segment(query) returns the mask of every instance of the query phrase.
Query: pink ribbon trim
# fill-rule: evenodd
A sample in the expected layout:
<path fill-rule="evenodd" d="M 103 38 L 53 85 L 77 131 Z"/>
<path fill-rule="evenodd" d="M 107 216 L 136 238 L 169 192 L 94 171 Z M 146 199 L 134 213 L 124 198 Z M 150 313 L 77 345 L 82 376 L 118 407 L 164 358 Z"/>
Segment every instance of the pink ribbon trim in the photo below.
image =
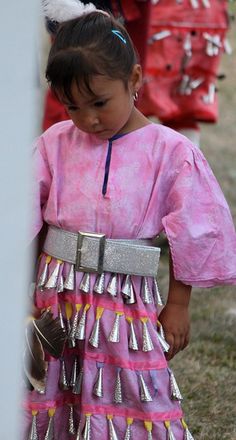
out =
<path fill-rule="evenodd" d="M 120 417 L 131 418 L 142 420 L 158 421 L 175 420 L 182 418 L 183 414 L 182 410 L 178 410 L 165 412 L 150 412 L 138 411 L 134 409 L 116 408 L 118 407 L 110 405 L 100 407 L 100 406 L 82 404 L 82 413 L 89 413 L 101 415 L 105 415 L 109 414 Z"/>
<path fill-rule="evenodd" d="M 106 406 L 99 406 L 83 404 L 81 406 L 81 412 L 85 414 L 88 413 L 102 415 L 106 415 L 110 414 L 114 416 L 128 418 L 128 417 L 145 421 L 145 420 L 156 421 L 177 420 L 183 418 L 183 413 L 181 409 L 172 411 L 162 412 L 144 412 L 133 409 L 117 408 L 117 406 L 108 405 Z M 80 399 L 76 398 L 68 398 L 64 397 L 56 400 L 52 400 L 44 402 L 39 403 L 33 402 L 24 402 L 23 406 L 25 410 L 31 411 L 35 410 L 36 411 L 48 410 L 52 408 L 57 408 L 66 405 L 74 405 L 80 403 Z"/>
<path fill-rule="evenodd" d="M 81 303 L 84 305 L 89 304 L 93 306 L 98 307 L 96 306 L 102 307 L 106 310 L 117 312 L 122 312 L 125 316 L 134 318 L 135 319 L 139 319 L 145 317 L 149 318 L 152 322 L 156 323 L 158 318 L 155 312 L 151 313 L 147 313 L 147 310 L 144 308 L 140 310 L 134 310 L 129 306 L 117 303 L 112 302 L 108 300 L 99 298 L 94 295 L 88 295 L 84 294 L 78 295 L 68 294 L 64 294 L 62 299 L 64 302 L 68 302 L 72 304 Z M 58 296 L 56 295 L 50 298 L 40 298 L 40 294 L 38 294 L 36 299 L 37 307 L 42 308 L 46 308 L 53 305 L 57 304 L 58 300 Z"/>
<path fill-rule="evenodd" d="M 109 355 L 101 353 L 85 353 L 84 355 L 84 359 L 89 360 L 95 360 L 99 362 L 105 362 L 103 363 L 114 365 L 131 370 L 148 370 L 163 369 L 167 368 L 167 363 L 165 359 L 150 361 L 140 361 L 134 362 L 128 361 L 118 358 L 113 357 Z"/>

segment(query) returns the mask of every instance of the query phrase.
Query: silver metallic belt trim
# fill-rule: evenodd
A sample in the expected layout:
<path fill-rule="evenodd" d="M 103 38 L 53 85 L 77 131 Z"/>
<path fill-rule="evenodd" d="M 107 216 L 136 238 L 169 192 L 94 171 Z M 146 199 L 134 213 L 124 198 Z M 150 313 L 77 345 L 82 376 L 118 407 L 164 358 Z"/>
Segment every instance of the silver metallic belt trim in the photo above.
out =
<path fill-rule="evenodd" d="M 99 273 L 108 272 L 135 275 L 156 277 L 157 275 L 160 253 L 160 248 L 151 245 L 152 240 L 107 239 L 104 234 L 86 233 L 82 232 L 74 233 L 53 226 L 49 226 L 47 236 L 42 250 L 47 254 L 53 257 L 70 263 L 75 264 L 75 268 L 79 271 Z"/>

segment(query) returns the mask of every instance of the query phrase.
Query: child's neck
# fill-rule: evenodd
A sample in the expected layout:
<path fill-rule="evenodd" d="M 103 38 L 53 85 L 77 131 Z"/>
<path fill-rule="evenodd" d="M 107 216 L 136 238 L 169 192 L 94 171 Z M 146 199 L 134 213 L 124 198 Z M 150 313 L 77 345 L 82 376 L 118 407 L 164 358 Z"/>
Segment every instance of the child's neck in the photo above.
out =
<path fill-rule="evenodd" d="M 123 134 L 131 132 L 148 125 L 152 122 L 144 116 L 136 107 L 134 107 L 130 116 L 129 120 L 121 130 L 119 133 L 119 134 Z"/>

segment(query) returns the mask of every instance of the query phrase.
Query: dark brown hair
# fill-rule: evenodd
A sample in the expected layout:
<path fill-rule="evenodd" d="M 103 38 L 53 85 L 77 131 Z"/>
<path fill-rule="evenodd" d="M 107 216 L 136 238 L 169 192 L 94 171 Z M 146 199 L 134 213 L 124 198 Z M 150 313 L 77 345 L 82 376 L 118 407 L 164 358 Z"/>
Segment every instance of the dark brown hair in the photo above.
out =
<path fill-rule="evenodd" d="M 69 102 L 73 102 L 71 91 L 72 82 L 76 81 L 77 85 L 80 90 L 85 87 L 91 94 L 90 80 L 93 75 L 103 75 L 112 79 L 121 79 L 126 86 L 134 65 L 138 60 L 138 56 L 135 50 L 132 42 L 126 30 L 113 16 L 94 11 L 77 18 L 65 22 L 60 26 L 50 52 L 46 72 L 46 77 L 53 91 L 58 95 L 64 96 Z M 118 32 L 120 36 L 113 32 L 114 30 Z"/>

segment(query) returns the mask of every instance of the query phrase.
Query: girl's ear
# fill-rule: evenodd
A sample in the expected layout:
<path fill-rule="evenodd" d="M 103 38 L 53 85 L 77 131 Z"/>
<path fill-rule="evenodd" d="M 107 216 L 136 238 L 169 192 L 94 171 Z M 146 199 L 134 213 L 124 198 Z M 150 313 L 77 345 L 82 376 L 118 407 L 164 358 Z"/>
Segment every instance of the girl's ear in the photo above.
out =
<path fill-rule="evenodd" d="M 142 85 L 142 69 L 140 64 L 135 64 L 133 67 L 132 74 L 131 72 L 129 83 L 132 94 L 135 95 L 135 93 L 139 91 L 139 90 Z"/>

